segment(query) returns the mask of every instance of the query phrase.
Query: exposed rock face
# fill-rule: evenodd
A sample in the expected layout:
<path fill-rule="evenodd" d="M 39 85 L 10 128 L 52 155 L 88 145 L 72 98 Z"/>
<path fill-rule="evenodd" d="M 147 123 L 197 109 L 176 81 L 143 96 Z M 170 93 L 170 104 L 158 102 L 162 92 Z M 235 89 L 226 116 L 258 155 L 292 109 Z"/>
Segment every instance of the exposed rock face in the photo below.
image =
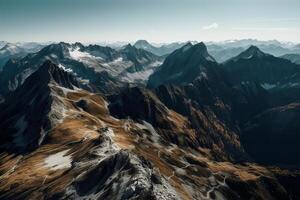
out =
<path fill-rule="evenodd" d="M 135 72 L 142 71 L 144 68 L 155 60 L 158 60 L 158 56 L 155 55 L 149 52 L 142 49 L 135 48 L 135 47 L 129 44 L 122 49 L 120 51 L 124 56 L 125 57 L 133 63 L 133 66 L 130 67 L 126 70 L 129 72 Z"/>
<path fill-rule="evenodd" d="M 159 133 L 167 140 L 172 143 L 185 147 L 187 146 L 193 148 L 203 147 L 211 149 L 216 159 L 242 159 L 246 157 L 241 146 L 235 129 L 231 129 L 232 127 L 228 126 L 221 120 L 214 113 L 208 106 L 198 104 L 196 99 L 194 99 L 187 94 L 185 90 L 179 87 L 171 86 L 162 86 L 155 91 L 150 91 L 145 89 L 133 88 L 123 91 L 122 94 L 111 97 L 110 110 L 112 114 L 122 118 L 126 118 L 129 117 L 136 120 L 145 120 L 157 128 Z M 182 133 L 179 127 L 182 127 Z"/>
<path fill-rule="evenodd" d="M 129 46 L 118 51 L 108 47 L 104 47 L 96 45 L 83 46 L 81 43 L 70 44 L 61 42 L 57 44 L 52 44 L 45 47 L 38 52 L 29 54 L 23 58 L 18 60 L 12 60 L 7 63 L 0 74 L 0 94 L 4 95 L 14 90 L 24 82 L 27 77 L 38 69 L 46 60 L 50 60 L 61 67 L 76 74 L 85 81 L 97 86 L 98 91 L 105 93 L 113 89 L 118 89 L 126 86 L 128 83 L 133 84 L 140 84 L 144 82 L 157 66 L 161 64 L 162 58 L 144 50 Z"/>
<path fill-rule="evenodd" d="M 67 105 L 65 105 L 57 93 L 63 93 L 65 89 L 61 89 L 61 87 L 72 89 L 76 87 L 80 87 L 81 85 L 74 76 L 48 61 L 44 63 L 41 67 L 26 80 L 23 85 L 9 95 L 1 106 L 0 121 L 0 128 L 4 133 L 0 135 L 1 139 L 1 147 L 7 149 L 10 151 L 27 151 L 38 147 L 43 141 L 45 136 L 49 130 L 59 123 L 64 116 L 64 113 L 67 109 Z M 84 88 L 88 88 L 83 85 L 81 86 Z"/>

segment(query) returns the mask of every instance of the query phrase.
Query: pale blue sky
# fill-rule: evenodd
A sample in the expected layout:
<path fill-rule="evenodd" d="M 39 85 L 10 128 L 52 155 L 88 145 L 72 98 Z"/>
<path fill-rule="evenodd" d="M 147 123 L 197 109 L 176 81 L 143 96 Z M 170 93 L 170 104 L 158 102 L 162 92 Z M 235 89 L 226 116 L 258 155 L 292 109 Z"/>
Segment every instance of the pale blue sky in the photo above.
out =
<path fill-rule="evenodd" d="M 262 40 L 279 39 L 277 40 L 300 42 L 300 0 L 30 0 L 0 0 L 0 40 L 15 41 L 63 41 L 72 42 L 76 41 L 85 42 L 120 41 L 134 41 L 138 39 L 146 39 L 153 42 L 164 42 L 193 40 L 204 41 L 217 41 L 231 39 L 254 38 Z"/>

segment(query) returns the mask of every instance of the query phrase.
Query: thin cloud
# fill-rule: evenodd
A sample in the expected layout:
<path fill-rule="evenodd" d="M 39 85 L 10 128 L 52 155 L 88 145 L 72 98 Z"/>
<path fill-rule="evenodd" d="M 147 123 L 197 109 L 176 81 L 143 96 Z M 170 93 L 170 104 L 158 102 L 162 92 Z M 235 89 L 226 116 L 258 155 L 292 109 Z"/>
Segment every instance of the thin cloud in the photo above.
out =
<path fill-rule="evenodd" d="M 216 29 L 220 26 L 216 23 L 212 23 L 212 24 L 205 26 L 202 27 L 203 31 L 204 30 Z"/>

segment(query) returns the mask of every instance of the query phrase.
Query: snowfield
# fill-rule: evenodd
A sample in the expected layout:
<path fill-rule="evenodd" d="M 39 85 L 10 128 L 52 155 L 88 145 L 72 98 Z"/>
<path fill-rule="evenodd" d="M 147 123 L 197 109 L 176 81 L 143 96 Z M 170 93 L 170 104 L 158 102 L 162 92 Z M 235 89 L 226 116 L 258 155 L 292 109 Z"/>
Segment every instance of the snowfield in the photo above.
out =
<path fill-rule="evenodd" d="M 51 155 L 46 158 L 45 157 L 44 163 L 44 167 L 49 168 L 52 170 L 57 170 L 61 169 L 70 168 L 72 166 L 71 163 L 72 162 L 71 155 L 66 155 L 69 150 L 65 150 L 60 152 L 59 152 L 55 154 Z"/>

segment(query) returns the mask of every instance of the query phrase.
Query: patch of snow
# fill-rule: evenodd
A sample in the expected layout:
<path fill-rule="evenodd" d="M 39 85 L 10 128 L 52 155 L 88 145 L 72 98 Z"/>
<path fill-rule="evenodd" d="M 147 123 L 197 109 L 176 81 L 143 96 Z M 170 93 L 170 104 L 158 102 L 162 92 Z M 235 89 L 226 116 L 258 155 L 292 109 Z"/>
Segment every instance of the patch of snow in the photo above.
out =
<path fill-rule="evenodd" d="M 69 73 L 73 72 L 72 69 L 68 68 L 67 68 L 61 64 L 59 62 L 58 67 L 60 68 L 67 72 L 69 72 Z"/>
<path fill-rule="evenodd" d="M 200 75 L 207 79 L 207 74 L 205 72 L 201 72 Z"/>
<path fill-rule="evenodd" d="M 38 143 L 40 146 L 43 141 L 46 135 L 46 130 L 45 132 L 43 128 L 40 133 L 41 137 L 39 139 Z"/>
<path fill-rule="evenodd" d="M 109 63 L 112 64 L 119 64 L 123 62 L 123 58 L 122 57 L 118 57 L 120 58 L 117 58 L 111 62 Z"/>
<path fill-rule="evenodd" d="M 107 110 L 108 108 L 109 103 L 108 102 L 104 100 L 104 106 Z"/>
<path fill-rule="evenodd" d="M 146 70 L 136 72 L 132 73 L 128 72 L 122 77 L 122 80 L 127 82 L 132 83 L 138 81 L 144 81 L 148 80 L 149 76 L 153 73 L 156 68 L 162 64 L 162 61 L 156 61 L 149 64 L 145 67 Z"/>
<path fill-rule="evenodd" d="M 122 80 L 127 82 L 131 83 L 135 82 L 139 80 L 141 81 L 145 81 L 148 80 L 149 76 L 153 73 L 154 69 L 149 69 L 147 70 L 138 72 L 130 73 L 126 73 L 126 74 L 123 78 L 122 76 Z"/>
<path fill-rule="evenodd" d="M 66 150 L 59 152 L 55 154 L 49 156 L 45 158 L 44 163 L 44 167 L 50 168 L 52 170 L 57 170 L 62 169 L 71 168 L 72 164 L 71 164 L 72 162 L 71 155 L 66 155 L 69 150 Z"/>
<path fill-rule="evenodd" d="M 90 54 L 89 53 L 80 51 L 80 48 L 78 47 L 74 48 L 69 48 L 68 51 L 69 49 L 69 53 L 71 57 L 71 58 L 75 59 L 73 60 L 82 61 L 80 62 L 84 61 L 84 58 L 95 58 L 97 57 L 93 56 Z"/>
<path fill-rule="evenodd" d="M 282 86 L 282 88 L 290 88 L 299 87 L 300 85 L 300 83 L 294 83 L 296 82 L 292 83 L 294 82 L 290 82 Z"/>
<path fill-rule="evenodd" d="M 262 87 L 267 90 L 271 89 L 277 86 L 276 84 L 263 83 L 262 85 L 261 83 L 261 87 Z"/>

